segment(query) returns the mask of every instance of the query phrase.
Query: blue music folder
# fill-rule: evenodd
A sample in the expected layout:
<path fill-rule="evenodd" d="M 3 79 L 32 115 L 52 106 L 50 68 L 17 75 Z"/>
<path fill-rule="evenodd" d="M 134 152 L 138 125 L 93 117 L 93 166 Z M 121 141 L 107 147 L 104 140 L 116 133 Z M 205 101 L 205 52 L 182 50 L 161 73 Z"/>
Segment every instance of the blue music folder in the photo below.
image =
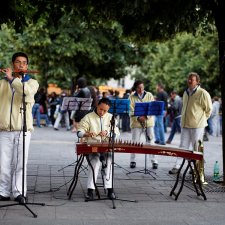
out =
<path fill-rule="evenodd" d="M 108 112 L 113 114 L 114 113 L 119 114 L 123 114 L 127 113 L 128 115 L 130 108 L 130 100 L 128 99 L 110 99 L 111 103 L 111 106 Z"/>
<path fill-rule="evenodd" d="M 164 104 L 166 104 L 162 101 L 154 101 L 150 102 L 139 102 L 135 103 L 134 114 L 134 116 L 140 116 L 155 115 L 155 116 L 159 115 L 163 115 L 164 108 Z"/>

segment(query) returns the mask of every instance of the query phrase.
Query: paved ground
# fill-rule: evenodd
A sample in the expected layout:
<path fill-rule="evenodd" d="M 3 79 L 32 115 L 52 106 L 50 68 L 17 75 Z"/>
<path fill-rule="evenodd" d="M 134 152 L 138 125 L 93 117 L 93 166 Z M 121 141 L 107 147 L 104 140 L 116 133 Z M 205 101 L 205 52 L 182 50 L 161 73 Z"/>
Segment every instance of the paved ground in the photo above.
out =
<path fill-rule="evenodd" d="M 21 224 L 26 225 L 30 224 L 34 225 L 38 224 L 42 225 L 61 224 L 90 225 L 119 224 L 123 225 L 150 224 L 158 225 L 195 224 L 209 225 L 224 224 L 225 218 L 225 188 L 219 184 L 212 183 L 213 166 L 216 159 L 219 161 L 221 171 L 222 169 L 222 141 L 221 137 L 210 137 L 210 141 L 205 143 L 206 176 L 209 183 L 204 188 L 207 197 L 207 201 L 203 201 L 202 197 L 197 197 L 189 180 L 186 184 L 177 202 L 169 194 L 175 181 L 175 177 L 167 173 L 175 162 L 175 158 L 159 156 L 159 168 L 155 174 L 149 175 L 137 173 L 126 175 L 129 163 L 129 154 L 115 154 L 115 160 L 116 164 L 115 171 L 114 187 L 117 197 L 128 200 L 137 200 L 137 203 L 115 200 L 116 209 L 112 209 L 112 202 L 108 200 L 89 202 L 84 202 L 84 194 L 86 191 L 86 183 L 87 177 L 84 171 L 80 173 L 80 177 L 77 188 L 73 194 L 72 199 L 68 200 L 66 195 L 73 173 L 74 166 L 64 167 L 72 163 L 76 160 L 75 149 L 76 136 L 62 128 L 58 131 L 48 128 L 37 128 L 33 134 L 29 156 L 28 175 L 28 190 L 29 202 L 41 203 L 45 203 L 45 206 L 40 206 L 28 205 L 39 217 L 34 219 L 31 214 L 23 205 L 4 208 L 0 208 L 0 225 L 6 225 Z M 143 169 L 144 161 L 144 155 L 137 155 L 137 170 Z M 131 133 L 122 133 L 121 139 L 131 139 Z M 177 135 L 173 143 L 174 146 L 178 146 L 180 137 Z M 105 196 L 104 192 L 100 186 L 101 197 Z M 0 205 L 6 204 L 1 202 Z"/>

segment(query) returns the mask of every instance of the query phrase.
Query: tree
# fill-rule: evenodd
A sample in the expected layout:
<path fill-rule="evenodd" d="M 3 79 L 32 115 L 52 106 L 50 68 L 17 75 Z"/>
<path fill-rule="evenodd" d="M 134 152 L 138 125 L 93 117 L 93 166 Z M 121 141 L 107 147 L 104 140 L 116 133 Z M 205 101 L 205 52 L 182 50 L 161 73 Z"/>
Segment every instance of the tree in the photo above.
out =
<path fill-rule="evenodd" d="M 49 14 L 45 13 L 40 16 L 36 23 L 30 22 L 23 29 L 20 36 L 20 42 L 23 43 L 22 49 L 32 56 L 33 64 L 40 70 L 41 74 L 38 78 L 41 83 L 47 86 L 47 82 L 53 82 L 59 84 L 63 88 L 67 88 L 73 84 L 75 79 L 79 76 L 86 76 L 89 81 L 95 86 L 95 78 L 105 79 L 112 78 L 116 79 L 125 76 L 126 72 L 125 68 L 131 64 L 138 63 L 138 48 L 128 42 L 122 35 L 122 27 L 115 21 L 101 21 L 96 19 L 96 21 L 90 21 L 78 11 L 73 9 L 67 14 L 62 7 L 62 17 L 57 21 L 52 22 Z"/>
<path fill-rule="evenodd" d="M 4 24 L 3 23 L 0 27 L 1 28 L 0 31 L 0 68 L 5 68 L 10 66 L 11 62 L 12 53 L 14 50 L 15 49 L 19 49 L 21 46 L 20 38 L 20 34 L 16 33 L 12 26 Z"/>
<path fill-rule="evenodd" d="M 176 89 L 182 95 L 184 90 L 187 76 L 191 71 L 195 71 L 201 75 L 201 83 L 209 92 L 212 96 L 220 94 L 220 90 L 218 78 L 219 70 L 219 66 L 216 66 L 218 61 L 217 52 L 217 47 L 218 43 L 217 41 L 216 32 L 202 36 L 200 35 L 193 36 L 192 34 L 179 34 L 173 39 L 162 43 L 152 42 L 145 46 L 147 52 L 146 56 L 143 60 L 143 65 L 139 69 L 139 73 L 135 76 L 139 79 L 145 80 L 145 83 L 149 81 L 149 90 L 155 92 L 155 87 L 158 82 L 162 82 L 166 86 L 166 90 L 169 92 Z"/>

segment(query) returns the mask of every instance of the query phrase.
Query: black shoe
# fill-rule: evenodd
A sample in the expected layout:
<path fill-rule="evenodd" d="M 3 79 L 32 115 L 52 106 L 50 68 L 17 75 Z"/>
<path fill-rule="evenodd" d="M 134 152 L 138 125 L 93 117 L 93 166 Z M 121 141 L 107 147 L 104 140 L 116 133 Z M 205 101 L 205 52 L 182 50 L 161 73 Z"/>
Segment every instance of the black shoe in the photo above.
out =
<path fill-rule="evenodd" d="M 15 201 L 19 203 L 20 204 L 25 204 L 27 201 L 26 197 L 22 196 L 23 195 L 18 195 L 15 199 Z"/>
<path fill-rule="evenodd" d="M 152 163 L 152 169 L 158 169 L 158 163 Z"/>
<path fill-rule="evenodd" d="M 85 201 L 93 200 L 94 198 L 93 193 L 93 189 L 88 189 L 87 194 L 85 196 Z"/>
<path fill-rule="evenodd" d="M 135 168 L 136 166 L 136 162 L 130 162 L 130 168 Z"/>
<path fill-rule="evenodd" d="M 58 131 L 59 129 L 58 128 L 54 128 L 54 130 Z"/>
<path fill-rule="evenodd" d="M 166 143 L 164 142 L 160 142 L 159 145 L 166 145 Z"/>
<path fill-rule="evenodd" d="M 107 191 L 108 189 L 108 195 L 107 193 L 108 198 L 112 200 L 112 199 L 116 199 L 116 197 L 115 193 L 114 193 L 112 188 L 108 188 Z"/>
<path fill-rule="evenodd" d="M 204 133 L 203 140 L 204 141 L 209 141 L 209 139 L 207 135 L 205 134 Z"/>
<path fill-rule="evenodd" d="M 10 197 L 5 197 L 1 195 L 0 196 L 0 201 L 9 201 L 10 199 Z"/>
<path fill-rule="evenodd" d="M 164 142 L 155 141 L 155 144 L 162 145 L 166 145 L 166 143 Z"/>

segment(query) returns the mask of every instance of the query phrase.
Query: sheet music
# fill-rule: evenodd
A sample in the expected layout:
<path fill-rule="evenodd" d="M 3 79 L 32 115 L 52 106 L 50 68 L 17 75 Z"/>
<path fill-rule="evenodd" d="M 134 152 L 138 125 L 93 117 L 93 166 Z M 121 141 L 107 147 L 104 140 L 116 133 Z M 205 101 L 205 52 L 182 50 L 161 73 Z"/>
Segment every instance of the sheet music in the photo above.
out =
<path fill-rule="evenodd" d="M 129 113 L 130 107 L 130 101 L 127 99 L 110 99 L 111 103 L 111 106 L 109 110 L 109 113 L 124 114 L 126 113 L 127 114 Z"/>
<path fill-rule="evenodd" d="M 70 97 L 64 97 L 63 100 L 62 106 L 62 110 L 68 110 L 72 111 L 72 110 L 76 111 L 77 110 L 86 111 L 91 110 L 91 107 L 93 99 L 91 98 L 86 98 Z"/>
<path fill-rule="evenodd" d="M 159 115 L 163 115 L 164 105 L 165 103 L 162 101 L 153 101 L 149 102 L 137 102 L 135 103 L 134 116 L 140 116 L 155 115 L 155 116 Z"/>

